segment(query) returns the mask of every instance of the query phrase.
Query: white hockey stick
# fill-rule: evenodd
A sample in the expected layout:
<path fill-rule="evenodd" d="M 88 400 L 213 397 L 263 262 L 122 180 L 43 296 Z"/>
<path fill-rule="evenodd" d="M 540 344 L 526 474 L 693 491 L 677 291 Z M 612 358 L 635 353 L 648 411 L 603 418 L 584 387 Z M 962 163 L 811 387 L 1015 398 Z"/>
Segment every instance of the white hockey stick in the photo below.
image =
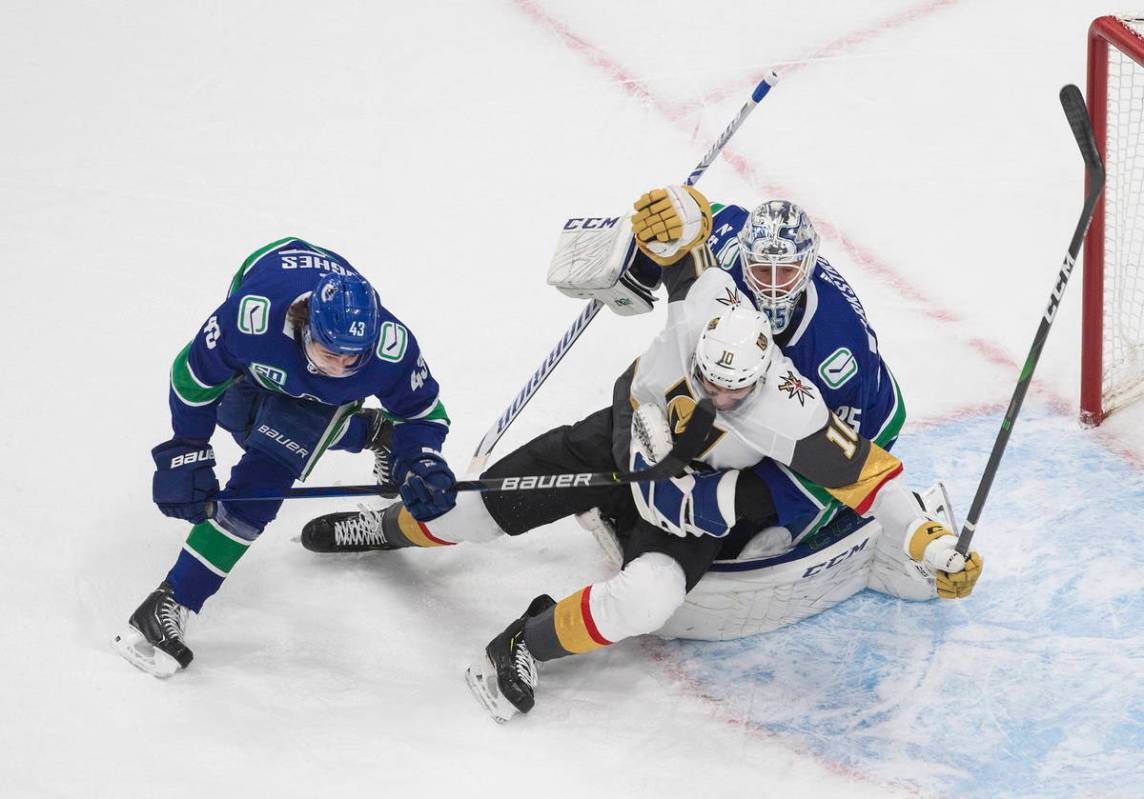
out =
<path fill-rule="evenodd" d="M 586 306 L 553 349 L 509 405 L 480 441 L 468 466 L 468 473 L 475 474 L 483 471 L 492 450 L 501 437 L 601 309 L 604 304 L 594 298 Z M 733 120 L 724 130 L 704 157 L 684 181 L 684 185 L 694 185 L 706 171 L 749 114 L 779 80 L 778 74 L 772 70 L 759 83 Z"/>

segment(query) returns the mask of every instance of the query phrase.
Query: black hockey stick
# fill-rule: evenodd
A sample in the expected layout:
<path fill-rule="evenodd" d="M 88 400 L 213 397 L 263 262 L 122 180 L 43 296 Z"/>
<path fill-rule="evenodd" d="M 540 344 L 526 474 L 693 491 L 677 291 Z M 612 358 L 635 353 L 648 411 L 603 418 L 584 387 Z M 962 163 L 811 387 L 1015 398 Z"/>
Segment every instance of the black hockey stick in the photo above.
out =
<path fill-rule="evenodd" d="M 698 457 L 704 448 L 715 419 L 715 411 L 710 399 L 703 399 L 695 408 L 684 430 L 666 456 L 650 468 L 630 472 L 624 471 L 569 473 L 546 475 L 525 475 L 457 481 L 449 490 L 490 492 L 588 488 L 664 480 L 676 476 L 692 460 Z M 360 496 L 375 496 L 381 493 L 381 485 L 366 485 L 293 488 L 277 494 L 254 494 L 236 495 L 223 492 L 216 497 L 220 501 L 259 501 L 304 498 Z"/>
<path fill-rule="evenodd" d="M 1070 84 L 1060 90 L 1060 101 L 1084 160 L 1088 188 L 1082 212 L 1047 307 L 1040 322 L 1029 354 L 1019 376 L 1015 389 L 955 549 L 963 555 L 967 555 L 976 526 L 1015 422 L 1077 258 L 1083 240 L 1093 216 L 1095 206 L 1104 187 L 1105 173 L 1083 97 L 1078 87 Z"/>

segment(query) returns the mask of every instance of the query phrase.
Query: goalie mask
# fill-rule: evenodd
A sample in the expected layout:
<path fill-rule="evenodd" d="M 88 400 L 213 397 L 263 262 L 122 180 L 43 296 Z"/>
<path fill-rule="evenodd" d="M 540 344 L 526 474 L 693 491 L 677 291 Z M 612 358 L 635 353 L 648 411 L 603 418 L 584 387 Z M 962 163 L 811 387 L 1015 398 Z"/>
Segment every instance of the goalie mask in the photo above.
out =
<path fill-rule="evenodd" d="M 718 410 L 730 411 L 753 393 L 763 380 L 774 353 L 769 322 L 764 314 L 752 308 L 741 305 L 732 307 L 708 323 L 698 340 L 694 357 L 693 377 L 700 390 L 712 400 Z"/>
<path fill-rule="evenodd" d="M 798 205 L 785 201 L 771 200 L 756 207 L 737 236 L 745 280 L 760 308 L 767 316 L 775 333 L 782 332 L 790 322 L 796 306 L 810 279 L 816 262 L 820 240 L 808 216 Z"/>
<path fill-rule="evenodd" d="M 338 275 L 330 273 L 321 278 L 309 298 L 309 320 L 302 332 L 303 350 L 311 367 L 320 374 L 332 377 L 346 377 L 356 372 L 368 361 L 377 342 L 380 325 L 380 310 L 376 295 L 369 283 L 357 274 Z"/>

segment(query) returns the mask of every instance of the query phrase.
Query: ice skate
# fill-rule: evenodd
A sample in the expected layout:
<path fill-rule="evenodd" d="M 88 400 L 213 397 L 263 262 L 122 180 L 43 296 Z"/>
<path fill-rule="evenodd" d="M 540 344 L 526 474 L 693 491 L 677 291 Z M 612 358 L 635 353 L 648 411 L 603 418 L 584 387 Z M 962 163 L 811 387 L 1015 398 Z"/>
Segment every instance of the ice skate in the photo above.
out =
<path fill-rule="evenodd" d="M 112 644 L 120 655 L 138 668 L 159 678 L 167 678 L 188 666 L 193 658 L 193 653 L 183 642 L 189 609 L 175 601 L 172 588 L 165 580 L 147 598 L 131 616 L 127 627 L 113 638 Z"/>
<path fill-rule="evenodd" d="M 533 600 L 524 615 L 510 624 L 506 630 L 492 640 L 485 649 L 483 657 L 466 669 L 466 680 L 473 694 L 498 723 L 503 723 L 516 714 L 529 712 L 534 704 L 534 692 L 538 682 L 537 664 L 523 640 L 524 627 L 528 619 L 538 615 L 557 604 L 549 595 L 542 595 Z"/>
<path fill-rule="evenodd" d="M 389 550 L 398 548 L 387 541 L 384 533 L 383 520 L 387 512 L 394 516 L 400 509 L 401 505 L 396 503 L 386 508 L 370 509 L 361 504 L 358 512 L 339 512 L 323 515 L 308 522 L 302 530 L 301 543 L 308 550 L 321 553 L 348 553 L 378 550 Z"/>

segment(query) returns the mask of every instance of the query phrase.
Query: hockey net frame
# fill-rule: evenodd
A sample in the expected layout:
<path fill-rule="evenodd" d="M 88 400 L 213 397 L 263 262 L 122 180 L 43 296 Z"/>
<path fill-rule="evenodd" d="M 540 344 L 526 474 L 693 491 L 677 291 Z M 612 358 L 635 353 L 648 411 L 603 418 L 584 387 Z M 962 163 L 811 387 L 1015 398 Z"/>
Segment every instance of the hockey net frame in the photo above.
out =
<path fill-rule="evenodd" d="M 1144 315 L 1144 293 L 1133 303 L 1130 290 L 1136 284 L 1144 291 L 1144 256 L 1136 263 L 1136 275 L 1130 273 L 1125 258 L 1144 255 L 1144 156 L 1137 165 L 1116 138 L 1117 126 L 1128 130 L 1121 138 L 1144 138 L 1144 18 L 1104 16 L 1092 21 L 1088 36 L 1087 102 L 1098 149 L 1109 176 L 1104 194 L 1098 200 L 1083 251 L 1084 274 L 1083 279 L 1080 412 L 1081 423 L 1090 426 L 1099 425 L 1108 414 L 1144 394 L 1144 320 L 1135 341 L 1129 340 L 1122 325 L 1105 323 L 1110 314 L 1117 314 L 1126 303 L 1136 307 Z M 1126 245 L 1120 241 L 1131 221 L 1130 212 L 1137 201 L 1142 209 L 1140 229 Z M 1106 226 L 1106 198 L 1115 216 Z M 1134 91 L 1131 79 L 1124 76 L 1133 69 L 1139 82 Z M 1135 173 L 1137 192 L 1124 191 Z M 1110 76 L 1116 83 L 1110 97 Z"/>

